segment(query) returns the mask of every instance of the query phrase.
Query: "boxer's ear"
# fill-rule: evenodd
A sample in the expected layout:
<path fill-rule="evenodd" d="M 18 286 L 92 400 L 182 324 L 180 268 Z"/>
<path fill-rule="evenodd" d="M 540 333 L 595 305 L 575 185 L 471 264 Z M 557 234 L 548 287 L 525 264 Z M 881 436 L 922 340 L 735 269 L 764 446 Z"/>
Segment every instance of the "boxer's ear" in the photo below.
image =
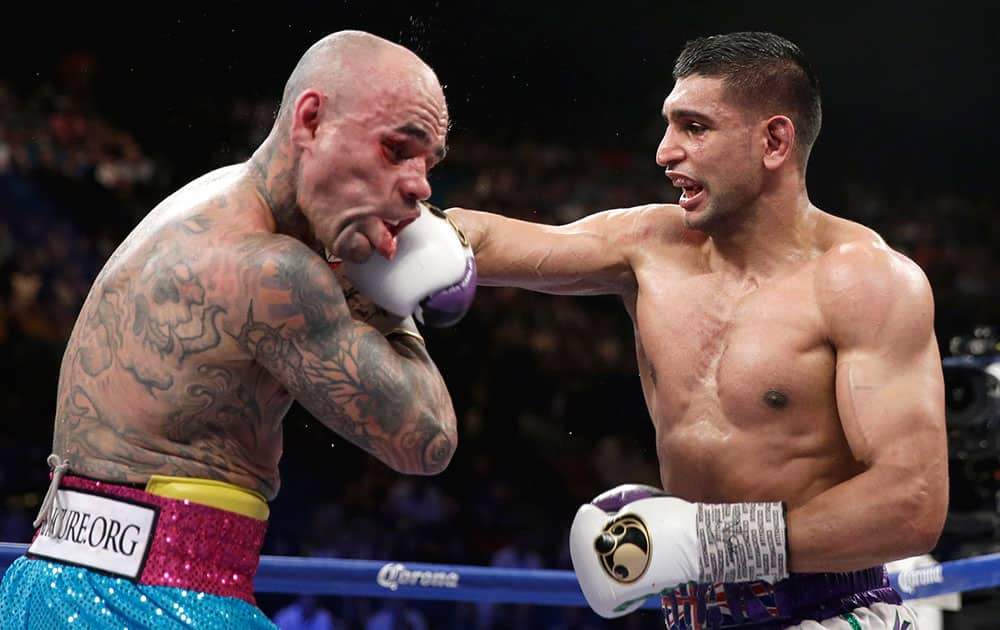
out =
<path fill-rule="evenodd" d="M 291 138 L 294 144 L 304 144 L 310 142 L 314 137 L 322 119 L 323 109 L 327 101 L 327 97 L 314 89 L 309 89 L 302 92 L 296 99 L 292 109 Z"/>
<path fill-rule="evenodd" d="M 788 161 L 793 153 L 795 134 L 794 125 L 789 117 L 778 115 L 770 118 L 764 123 L 762 138 L 764 147 L 763 158 L 763 165 L 770 170 L 775 170 Z"/>

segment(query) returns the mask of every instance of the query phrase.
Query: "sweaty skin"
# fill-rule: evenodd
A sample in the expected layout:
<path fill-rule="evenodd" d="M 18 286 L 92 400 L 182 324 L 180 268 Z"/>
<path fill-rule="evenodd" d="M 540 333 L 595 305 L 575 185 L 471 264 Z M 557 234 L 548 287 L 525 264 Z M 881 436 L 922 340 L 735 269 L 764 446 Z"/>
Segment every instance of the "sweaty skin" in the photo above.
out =
<path fill-rule="evenodd" d="M 384 337 L 380 330 L 413 324 L 411 320 L 393 321 L 356 297 L 327 266 L 326 254 L 357 260 L 393 253 L 397 228 L 418 214 L 417 201 L 430 195 L 426 172 L 443 157 L 447 118 L 443 94 L 432 72 L 411 52 L 369 35 L 350 32 L 325 38 L 308 51 L 292 75 L 274 129 L 248 163 L 226 167 L 200 177 L 158 204 L 120 246 L 94 282 L 69 341 L 61 366 L 53 451 L 70 462 L 70 472 L 109 481 L 143 483 L 153 474 L 217 479 L 255 490 L 270 500 L 278 493 L 283 419 L 294 399 L 328 427 L 397 470 L 416 474 L 434 474 L 447 466 L 457 444 L 454 409 L 440 374 L 423 346 L 411 336 Z M 357 73 L 366 75 L 365 88 L 357 87 Z M 355 86 L 346 97 L 343 82 Z"/>
<path fill-rule="evenodd" d="M 449 212 L 473 243 L 481 283 L 576 295 L 611 294 L 620 296 L 634 326 L 637 357 L 645 399 L 655 430 L 661 480 L 665 490 L 690 502 L 785 502 L 791 570 L 797 572 L 852 571 L 927 552 L 937 543 L 947 510 L 948 479 L 943 376 L 933 325 L 933 295 L 923 272 L 868 228 L 823 212 L 810 202 L 804 180 L 810 145 L 797 142 L 795 123 L 781 106 L 747 100 L 720 77 L 694 73 L 679 77 L 661 109 L 666 128 L 655 159 L 681 193 L 678 205 L 658 204 L 601 212 L 563 226 L 542 225 L 459 208 Z"/>
<path fill-rule="evenodd" d="M 480 284 L 514 286 L 564 295 L 619 294 L 632 320 L 642 387 L 654 427 L 662 486 L 672 494 L 693 502 L 783 501 L 787 503 L 792 570 L 802 572 L 855 570 L 928 549 L 936 540 L 946 503 L 946 459 L 944 448 L 941 370 L 932 324 L 933 306 L 925 277 L 915 264 L 889 249 L 874 231 L 815 209 L 808 212 L 795 247 L 773 250 L 765 273 L 741 274 L 718 262 L 706 234 L 685 228 L 682 208 L 669 204 L 598 213 L 568 226 L 545 226 L 462 209 L 448 211 L 475 245 Z"/>

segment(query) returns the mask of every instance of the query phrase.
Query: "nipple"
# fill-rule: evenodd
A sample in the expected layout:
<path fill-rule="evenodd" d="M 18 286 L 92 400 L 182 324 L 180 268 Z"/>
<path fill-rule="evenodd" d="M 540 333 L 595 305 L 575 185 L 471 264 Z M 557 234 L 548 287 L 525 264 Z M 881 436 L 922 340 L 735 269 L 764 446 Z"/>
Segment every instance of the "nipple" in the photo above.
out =
<path fill-rule="evenodd" d="M 787 403 L 787 396 L 782 392 L 775 390 L 768 390 L 763 397 L 765 403 L 770 407 L 776 409 L 784 408 Z"/>

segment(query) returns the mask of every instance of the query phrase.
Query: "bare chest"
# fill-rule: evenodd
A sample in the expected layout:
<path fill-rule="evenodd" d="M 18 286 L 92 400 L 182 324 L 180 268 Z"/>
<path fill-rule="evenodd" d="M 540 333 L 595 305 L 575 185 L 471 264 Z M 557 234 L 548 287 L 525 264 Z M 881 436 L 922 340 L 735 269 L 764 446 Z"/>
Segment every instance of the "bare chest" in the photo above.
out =
<path fill-rule="evenodd" d="M 708 274 L 641 285 L 633 313 L 640 367 L 657 430 L 668 429 L 686 423 L 711 422 L 745 428 L 761 422 L 773 423 L 776 417 L 803 410 L 829 407 L 833 396 L 834 352 L 829 346 L 807 273 L 763 286 L 731 286 Z"/>

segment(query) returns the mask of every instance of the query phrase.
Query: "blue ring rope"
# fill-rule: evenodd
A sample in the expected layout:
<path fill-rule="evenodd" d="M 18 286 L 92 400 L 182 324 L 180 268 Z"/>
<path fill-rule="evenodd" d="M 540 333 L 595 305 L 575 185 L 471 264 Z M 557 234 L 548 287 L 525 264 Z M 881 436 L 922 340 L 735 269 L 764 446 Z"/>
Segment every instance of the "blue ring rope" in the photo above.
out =
<path fill-rule="evenodd" d="M 477 602 L 514 603 L 561 606 L 588 606 L 572 571 L 508 569 L 489 567 L 301 557 L 262 556 L 255 582 L 256 593 L 291 593 Z M 1000 552 L 981 556 L 945 562 L 933 567 L 921 568 L 890 574 L 892 584 L 904 599 L 920 598 L 992 587 L 1000 585 Z M 27 549 L 27 544 L 0 542 L 0 574 Z M 659 600 L 652 598 L 646 602 L 646 608 L 659 608 Z"/>

